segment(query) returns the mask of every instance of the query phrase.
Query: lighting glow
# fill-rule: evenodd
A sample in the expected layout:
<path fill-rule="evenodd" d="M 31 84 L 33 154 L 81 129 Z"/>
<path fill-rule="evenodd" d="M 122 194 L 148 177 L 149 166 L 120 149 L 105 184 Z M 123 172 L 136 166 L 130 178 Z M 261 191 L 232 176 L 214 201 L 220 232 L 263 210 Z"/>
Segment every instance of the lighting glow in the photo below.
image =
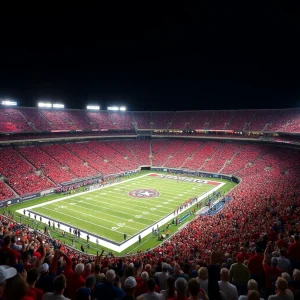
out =
<path fill-rule="evenodd" d="M 51 108 L 52 106 L 52 104 L 51 103 L 39 102 L 38 105 L 38 107 Z"/>
<path fill-rule="evenodd" d="M 54 104 L 51 106 L 54 108 L 64 108 L 64 104 L 56 104 L 58 103 Z"/>
<path fill-rule="evenodd" d="M 119 109 L 119 107 L 115 106 L 110 106 L 112 107 L 107 107 L 107 110 L 118 111 Z"/>
<path fill-rule="evenodd" d="M 87 108 L 89 110 L 100 110 L 100 106 L 94 105 L 88 105 Z"/>
<path fill-rule="evenodd" d="M 125 106 L 121 106 L 120 109 L 120 111 L 126 111 L 126 107 Z"/>
<path fill-rule="evenodd" d="M 2 100 L 1 104 L 3 105 L 10 106 L 16 106 L 17 104 L 17 102 L 8 100 Z"/>

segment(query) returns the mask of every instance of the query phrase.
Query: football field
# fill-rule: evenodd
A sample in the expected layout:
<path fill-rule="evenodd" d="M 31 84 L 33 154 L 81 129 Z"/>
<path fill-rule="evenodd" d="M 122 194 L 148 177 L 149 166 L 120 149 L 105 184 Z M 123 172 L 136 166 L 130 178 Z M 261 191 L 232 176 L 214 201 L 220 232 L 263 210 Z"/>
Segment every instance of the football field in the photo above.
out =
<path fill-rule="evenodd" d="M 109 185 L 93 191 L 89 191 L 36 205 L 28 208 L 29 212 L 68 226 L 74 228 L 78 228 L 81 230 L 100 237 L 118 244 L 124 241 L 123 233 L 126 233 L 128 239 L 149 227 L 155 224 L 165 217 L 171 214 L 188 199 L 201 196 L 213 189 L 215 190 L 222 185 L 220 182 L 202 180 L 198 179 L 199 182 L 193 182 L 195 179 L 185 177 L 180 180 L 175 177 L 159 174 L 151 173 Z"/>

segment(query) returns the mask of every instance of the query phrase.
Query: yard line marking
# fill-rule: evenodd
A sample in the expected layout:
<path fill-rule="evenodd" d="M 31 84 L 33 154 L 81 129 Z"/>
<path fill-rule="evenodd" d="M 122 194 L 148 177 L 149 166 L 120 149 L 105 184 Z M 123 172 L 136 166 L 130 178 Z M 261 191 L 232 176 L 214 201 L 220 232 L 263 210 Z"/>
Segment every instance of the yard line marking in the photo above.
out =
<path fill-rule="evenodd" d="M 94 198 L 98 198 L 99 193 L 98 195 L 97 193 L 102 189 L 111 187 L 118 184 L 122 184 L 122 188 L 124 187 L 126 182 L 129 181 L 134 180 L 138 180 L 142 177 L 145 177 L 150 176 L 145 180 L 150 181 L 151 181 L 152 177 L 150 179 L 151 174 L 147 174 L 140 176 L 119 182 L 112 184 L 99 188 L 89 191 L 87 191 L 62 198 L 50 201 L 46 203 L 41 203 L 41 205 L 36 205 L 33 207 L 42 207 L 51 203 L 55 203 L 64 200 L 75 197 L 77 202 L 77 199 L 84 199 L 84 195 L 90 193 L 95 193 L 90 195 Z M 119 245 L 118 246 L 112 243 L 110 243 L 106 240 L 101 240 L 101 236 L 99 237 L 100 241 L 100 244 L 110 249 L 120 252 L 124 250 L 136 242 L 134 237 L 133 239 L 132 237 L 125 242 Z M 181 182 L 178 186 L 179 189 L 180 186 L 180 193 L 179 191 L 177 192 L 178 189 L 173 185 L 169 184 L 171 181 L 170 179 L 167 185 L 169 187 L 168 188 L 172 190 L 172 197 L 169 197 L 171 201 L 174 200 L 174 195 L 175 193 L 179 194 L 182 193 L 182 189 L 185 189 L 187 192 L 192 187 L 185 184 L 189 183 L 193 183 L 191 182 Z M 211 194 L 211 192 L 216 190 L 222 187 L 226 183 L 221 183 L 220 185 L 216 187 L 211 190 L 205 189 L 205 191 L 202 191 L 202 195 L 200 195 L 199 190 L 198 188 L 193 191 L 192 190 L 193 194 L 198 194 L 197 196 L 192 195 L 192 197 L 197 197 L 199 201 L 204 200 L 207 195 Z M 172 212 L 167 216 L 160 220 L 158 220 L 153 224 L 149 227 L 156 226 L 158 223 L 160 227 L 161 226 L 174 217 Z M 141 234 L 142 238 L 146 236 L 149 232 L 150 233 L 152 228 L 144 228 L 146 229 L 140 231 L 139 233 Z M 109 232 L 121 232 L 119 231 L 113 231 L 113 230 L 101 225 L 96 225 L 96 227 L 101 227 L 109 230 L 107 231 Z M 74 217 L 67 215 L 68 217 L 86 222 L 80 218 Z M 95 242 L 95 238 L 97 237 L 90 236 L 91 240 Z M 22 210 L 18 210 L 17 212 L 21 214 L 23 213 L 23 208 Z M 66 214 L 58 212 L 56 212 L 57 214 L 66 215 Z M 102 232 L 103 239 L 108 233 L 103 234 Z M 128 190 L 134 189 L 130 186 L 129 185 Z M 34 206 L 30 207 L 24 208 L 28 210 L 31 208 L 34 208 L 32 207 Z M 122 240 L 123 235 L 123 231 L 120 238 L 120 240 Z M 113 196 L 113 195 L 110 190 L 109 196 Z M 85 205 L 88 205 L 88 202 L 84 201 Z M 188 207 L 187 209 L 183 209 L 182 212 L 189 209 Z M 168 192 L 164 190 L 165 194 L 168 194 Z M 114 240 L 111 237 L 107 239 Z M 96 200 L 92 200 L 93 202 L 97 202 Z M 166 184 L 163 188 L 162 186 L 161 189 L 165 188 Z M 150 204 L 155 204 L 154 201 Z M 122 205 L 121 209 L 122 208 L 126 209 Z M 187 198 L 190 195 L 186 195 Z M 129 201 L 128 198 L 124 198 Z M 141 208 L 139 212 L 142 212 Z M 86 231 L 90 232 L 92 231 L 88 230 Z M 51 210 L 52 209 L 48 209 L 50 212 Z M 158 178 L 153 177 L 153 178 L 158 179 Z M 105 203 L 109 202 L 109 200 Z M 45 207 L 46 211 L 47 209 L 46 207 Z M 133 217 L 131 213 L 131 217 Z M 92 222 L 88 222 L 86 223 L 90 223 Z M 126 201 L 125 206 L 127 203 Z M 47 218 L 46 216 L 45 221 Z M 159 186 L 158 183 L 157 186 Z M 163 199 L 163 197 L 160 198 Z M 33 218 L 33 216 L 30 217 Z M 161 177 L 160 180 L 162 179 Z M 151 185 L 153 184 L 148 184 Z M 135 201 L 130 201 L 133 202 Z M 84 237 L 84 232 L 83 235 Z"/>
<path fill-rule="evenodd" d="M 149 174 L 145 174 L 134 178 L 124 180 L 119 182 L 113 183 L 109 185 L 103 186 L 100 187 L 95 189 L 82 192 L 68 196 L 42 203 L 31 206 L 26 208 L 26 210 L 30 210 L 34 208 L 43 206 L 54 203 L 62 201 L 68 199 L 80 196 L 91 193 L 108 188 L 112 186 L 118 185 L 123 183 L 126 182 L 139 179 L 140 178 L 147 176 L 149 176 Z"/>
<path fill-rule="evenodd" d="M 101 211 L 93 209 L 90 209 L 86 207 L 82 207 L 82 206 L 76 204 L 75 206 L 78 207 L 83 208 L 83 209 L 92 211 L 97 213 L 107 215 L 116 218 L 122 219 L 128 221 L 128 219 L 115 215 L 105 213 Z M 99 207 L 99 206 L 89 203 L 91 202 L 86 202 L 83 204 L 86 204 L 100 208 Z M 135 221 L 132 221 L 139 224 L 140 224 L 144 226 L 148 226 L 148 224 L 143 223 Z M 101 210 L 105 209 L 112 210 L 112 209 L 101 207 L 100 206 Z M 128 213 L 120 212 L 131 216 L 133 215 Z M 92 201 L 96 201 L 94 200 L 89 200 Z M 115 209 L 114 211 L 116 212 Z M 150 220 L 153 221 L 155 220 Z"/>
<path fill-rule="evenodd" d="M 119 208 L 124 208 L 128 210 L 135 211 L 133 212 L 138 213 L 142 207 L 137 205 L 132 204 L 140 208 L 139 210 L 137 209 L 133 209 L 129 208 L 126 206 L 120 206 L 120 204 L 117 200 L 117 202 L 118 204 L 113 204 L 105 202 L 101 202 L 99 200 L 89 200 L 91 201 L 99 203 L 104 203 L 105 205 L 116 206 Z M 156 220 L 149 219 L 147 220 L 154 221 Z M 111 209 L 109 210 L 114 210 L 112 211 L 116 212 L 116 210 Z M 156 216 L 158 215 L 156 214 L 152 214 Z M 106 207 L 106 208 L 103 209 L 110 209 Z M 127 213 L 127 214 L 132 215 L 132 214 Z M 111 198 L 110 201 L 111 202 L 112 202 Z M 129 205 L 128 202 L 127 205 Z M 146 208 L 149 209 L 151 208 Z M 145 219 L 147 219 L 146 217 Z"/>
<path fill-rule="evenodd" d="M 80 214 L 85 215 L 89 217 L 100 219 L 98 218 L 100 217 L 92 215 L 84 213 L 85 212 L 80 212 Z M 108 219 L 101 218 L 101 220 L 103 220 L 107 222 L 112 223 L 115 225 L 118 221 L 114 222 L 115 221 L 106 220 Z M 77 212 L 79 211 L 71 209 L 67 207 L 65 209 L 73 212 Z M 140 230 L 139 228 L 135 228 L 128 226 L 127 227 L 136 231 Z"/>
<path fill-rule="evenodd" d="M 73 216 L 71 216 L 67 214 L 63 213 L 60 211 L 55 211 L 55 213 L 61 214 L 67 216 L 67 217 L 75 219 L 81 221 L 86 222 L 90 224 L 95 225 L 97 227 L 104 228 L 110 231 L 112 231 L 111 228 L 107 228 L 107 227 L 84 220 Z M 106 237 L 113 241 L 118 242 L 118 241 L 111 238 L 112 237 Z M 43 208 L 50 211 L 54 211 L 54 210 L 44 207 Z M 113 231 L 113 232 L 117 232 L 122 234 L 123 236 L 124 232 L 122 232 L 115 230 L 117 231 Z M 70 226 L 74 227 L 74 225 L 70 224 Z M 130 236 L 132 235 L 128 235 L 126 236 Z"/>
<path fill-rule="evenodd" d="M 160 202 L 166 200 L 162 198 L 158 201 L 153 201 L 153 198 L 141 198 L 141 200 L 136 200 L 133 198 L 129 196 L 128 197 L 130 198 L 126 199 L 126 208 L 127 206 L 128 205 L 135 206 L 139 208 L 139 211 L 142 208 L 149 209 L 149 207 L 147 206 L 141 206 L 141 204 L 143 200 L 148 200 L 149 202 L 147 203 L 151 204 L 162 203 Z M 115 195 L 112 197 L 124 200 L 124 198 L 116 195 Z M 114 201 L 113 199 L 110 198 L 109 201 L 110 202 Z M 136 202 L 140 204 L 134 204 L 130 202 Z M 116 201 L 119 203 L 121 202 L 116 200 L 115 201 Z M 105 203 L 107 204 L 107 200 Z M 168 212 L 169 210 L 165 211 Z M 179 202 L 182 203 L 182 201 Z M 90 201 L 92 201 L 91 199 Z M 95 201 L 94 199 L 93 201 Z"/>

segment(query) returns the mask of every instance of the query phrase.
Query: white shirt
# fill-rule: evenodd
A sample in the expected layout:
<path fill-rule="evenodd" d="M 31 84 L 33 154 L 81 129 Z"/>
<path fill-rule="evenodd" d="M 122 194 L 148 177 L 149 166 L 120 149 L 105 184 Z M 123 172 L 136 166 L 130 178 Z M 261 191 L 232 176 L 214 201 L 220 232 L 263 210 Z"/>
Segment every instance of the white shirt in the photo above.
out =
<path fill-rule="evenodd" d="M 238 300 L 247 300 L 248 298 L 248 296 L 246 295 L 242 295 L 240 296 L 239 296 Z M 265 300 L 262 298 L 260 298 L 260 300 Z"/>
<path fill-rule="evenodd" d="M 149 292 L 145 294 L 140 295 L 145 298 L 142 299 L 149 300 L 165 300 L 165 298 L 163 294 L 161 294 L 154 292 Z"/>
<path fill-rule="evenodd" d="M 167 272 L 156 272 L 155 275 L 156 279 L 157 278 L 159 286 L 161 290 L 164 290 L 168 288 L 167 285 L 167 279 L 169 275 L 169 273 Z"/>
<path fill-rule="evenodd" d="M 294 300 L 294 296 L 291 290 L 287 289 L 286 291 L 286 295 L 280 296 L 282 295 L 273 295 L 269 296 L 268 300 Z"/>
<path fill-rule="evenodd" d="M 198 280 L 200 284 L 200 288 L 204 290 L 207 295 L 208 295 L 208 279 L 204 280 L 203 280 L 199 278 L 196 279 Z"/>
<path fill-rule="evenodd" d="M 70 300 L 72 299 L 67 298 L 62 295 L 60 295 L 53 293 L 47 292 L 49 293 L 45 293 L 42 298 L 42 300 Z"/>
<path fill-rule="evenodd" d="M 233 285 L 228 282 L 224 281 L 220 281 L 218 282 L 219 284 L 220 290 L 226 295 L 226 299 L 229 300 L 238 300 L 238 295 L 237 288 Z"/>

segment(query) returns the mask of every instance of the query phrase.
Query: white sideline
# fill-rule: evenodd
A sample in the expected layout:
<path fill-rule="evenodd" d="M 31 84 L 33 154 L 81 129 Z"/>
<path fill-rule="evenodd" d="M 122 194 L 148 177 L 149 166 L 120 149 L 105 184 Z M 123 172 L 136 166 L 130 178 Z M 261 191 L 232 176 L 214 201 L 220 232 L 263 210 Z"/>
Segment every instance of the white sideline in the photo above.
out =
<path fill-rule="evenodd" d="M 152 228 L 160 227 L 168 222 L 174 218 L 174 214 L 172 213 L 160 221 L 153 224 L 148 228 L 142 231 L 135 236 L 135 238 L 130 238 L 125 242 L 119 246 L 107 241 L 101 239 L 100 235 L 98 237 L 91 233 L 89 234 L 90 238 L 90 241 L 96 244 L 96 240 L 98 239 L 99 245 L 120 253 L 138 241 L 138 235 L 141 235 L 141 238 L 143 238 L 152 232 Z M 134 178 L 125 180 L 115 183 L 110 184 L 106 186 L 97 188 L 90 191 L 86 191 L 61 198 L 42 203 L 25 208 L 26 211 L 31 210 L 35 208 L 44 206 L 61 201 L 89 193 L 116 185 L 124 183 L 130 181 L 136 180 L 156 173 L 149 173 L 144 175 L 138 176 Z M 198 202 L 202 200 L 209 194 L 217 190 L 227 183 L 222 182 L 218 182 L 220 184 L 197 198 Z M 60 229 L 68 233 L 70 226 L 65 226 L 67 225 L 60 224 Z M 48 220 L 44 215 L 42 223 L 48 224 L 49 218 Z M 180 214 L 190 209 L 190 206 L 180 211 Z M 86 234 L 82 232 L 81 234 L 81 238 L 86 239 Z M 19 214 L 23 214 L 23 209 L 16 210 Z M 30 218 L 34 219 L 34 215 L 32 212 Z M 210 179 L 209 181 L 214 181 Z"/>

